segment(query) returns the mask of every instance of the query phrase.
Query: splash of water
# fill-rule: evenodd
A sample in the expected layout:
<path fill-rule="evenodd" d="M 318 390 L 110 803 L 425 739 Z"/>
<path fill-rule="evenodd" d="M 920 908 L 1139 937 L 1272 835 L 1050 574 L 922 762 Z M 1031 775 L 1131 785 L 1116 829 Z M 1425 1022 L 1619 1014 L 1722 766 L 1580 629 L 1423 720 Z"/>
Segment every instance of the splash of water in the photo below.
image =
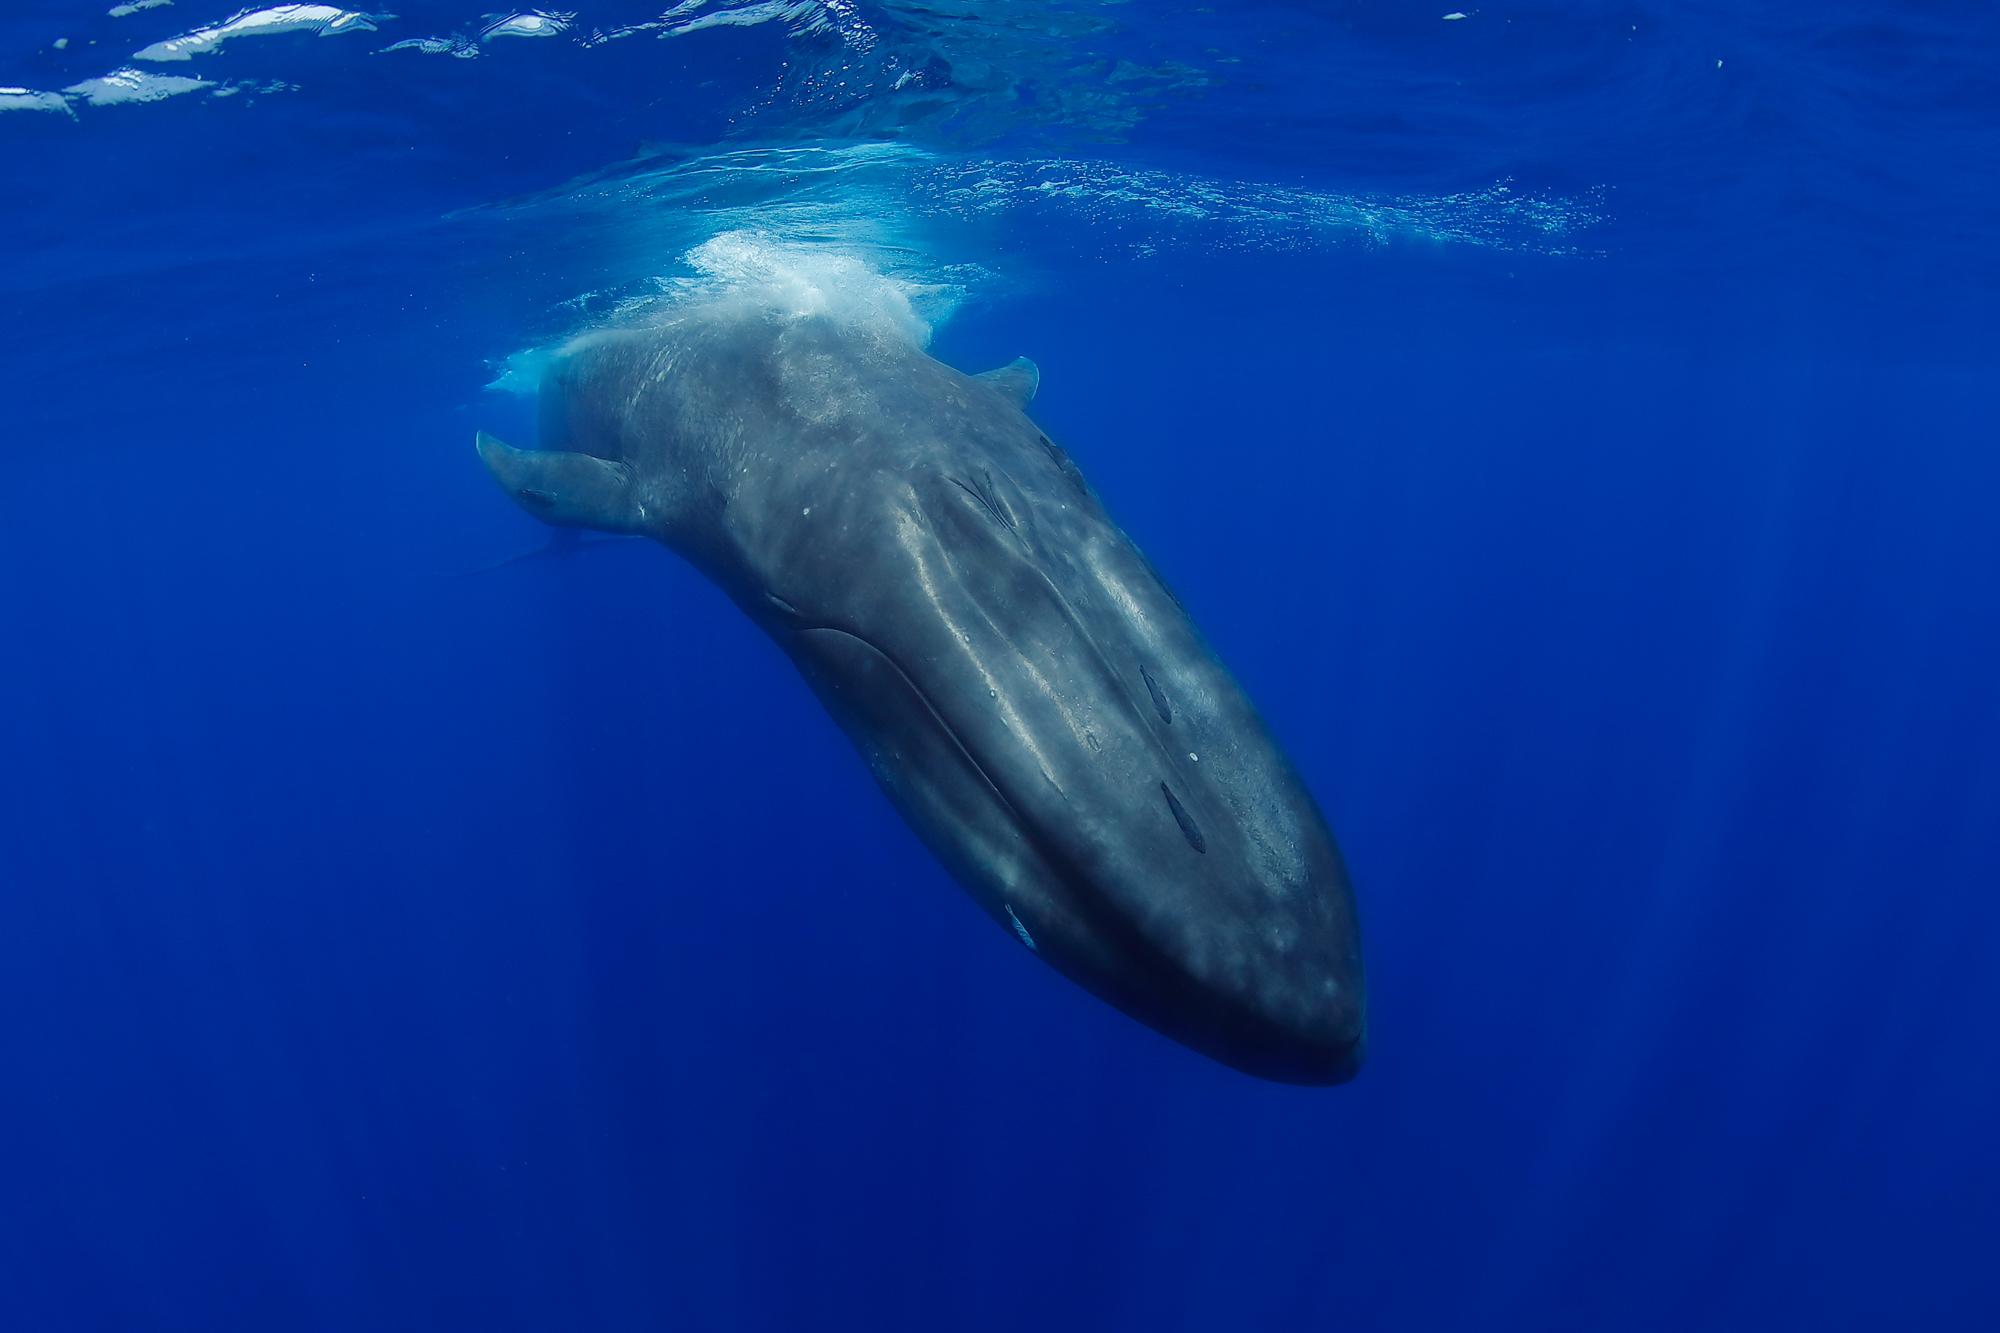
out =
<path fill-rule="evenodd" d="M 550 342 L 513 353 L 501 361 L 489 389 L 511 393 L 533 393 L 549 360 L 560 348 L 608 327 L 633 327 L 670 321 L 696 309 L 739 308 L 788 320 L 829 319 L 874 337 L 927 346 L 933 333 L 956 309 L 964 293 L 950 282 L 927 281 L 888 269 L 864 250 L 827 242 L 783 237 L 766 231 L 731 229 L 687 249 L 673 272 L 652 279 L 605 310 L 594 310 L 588 300 L 571 301 L 572 309 L 592 309 L 585 324 Z"/>

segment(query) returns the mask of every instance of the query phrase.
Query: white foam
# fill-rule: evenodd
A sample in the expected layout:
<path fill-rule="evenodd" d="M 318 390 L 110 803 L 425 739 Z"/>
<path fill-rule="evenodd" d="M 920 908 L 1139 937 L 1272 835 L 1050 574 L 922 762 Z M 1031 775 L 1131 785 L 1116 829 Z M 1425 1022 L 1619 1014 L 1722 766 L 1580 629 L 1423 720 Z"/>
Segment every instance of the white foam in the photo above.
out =
<path fill-rule="evenodd" d="M 412 51 L 423 54 L 446 55 L 460 59 L 476 59 L 480 54 L 477 45 L 461 36 L 405 39 L 379 49 L 375 54 L 383 54 L 401 51 Z"/>
<path fill-rule="evenodd" d="M 755 26 L 774 21 L 787 21 L 815 16 L 820 7 L 816 0 L 758 0 L 758 2 L 734 8 L 718 10 L 669 27 L 660 34 L 662 39 L 677 37 L 707 29 L 728 26 Z M 684 12 L 694 7 L 683 4 L 679 9 Z"/>
<path fill-rule="evenodd" d="M 32 111 L 55 112 L 74 116 L 74 112 L 66 98 L 60 93 L 41 91 L 12 87 L 0 87 L 0 112 L 17 111 Z"/>
<path fill-rule="evenodd" d="M 531 398 L 537 393 L 545 372 L 553 357 L 553 350 L 545 346 L 514 352 L 497 364 L 495 377 L 484 387 L 489 391 Z"/>
<path fill-rule="evenodd" d="M 219 51 L 227 41 L 253 36 L 272 36 L 305 31 L 320 36 L 333 36 L 349 32 L 374 31 L 379 17 L 323 4 L 288 4 L 240 13 L 225 22 L 147 46 L 134 54 L 134 58 L 151 62 L 178 62 Z"/>
<path fill-rule="evenodd" d="M 917 211 L 963 218 L 1050 214 L 1085 225 L 1069 230 L 1077 241 L 1091 246 L 1113 239 L 1132 254 L 1146 258 L 1170 247 L 1289 251 L 1316 249 L 1354 238 L 1378 245 L 1411 241 L 1573 254 L 1572 236 L 1598 224 L 1600 198 L 1596 193 L 1567 198 L 1518 193 L 1508 181 L 1452 194 L 1388 196 L 1332 191 L 1145 169 L 1109 161 L 1044 159 L 940 163 L 903 187 Z"/>
<path fill-rule="evenodd" d="M 961 300 L 963 289 L 948 281 L 928 281 L 895 272 L 865 249 L 833 241 L 799 241 L 747 229 L 721 233 L 686 251 L 678 274 L 652 279 L 606 310 L 596 294 L 567 304 L 600 311 L 581 329 L 543 345 L 515 352 L 497 363 L 489 391 L 532 395 L 553 352 L 605 328 L 652 326 L 667 323 L 698 310 L 734 309 L 774 315 L 783 320 L 830 319 L 874 337 L 924 346 Z"/>
<path fill-rule="evenodd" d="M 507 15 L 492 22 L 481 31 L 480 40 L 487 41 L 499 38 L 546 38 L 560 35 L 572 26 L 577 16 L 574 12 L 558 13 L 536 10 L 529 10 Z"/>
<path fill-rule="evenodd" d="M 174 0 L 130 0 L 130 3 L 121 3 L 108 11 L 108 17 L 121 18 L 151 9 L 170 6 Z"/>
<path fill-rule="evenodd" d="M 934 325 L 919 310 L 920 303 L 938 294 L 937 288 L 889 275 L 860 252 L 829 244 L 793 241 L 749 231 L 730 231 L 716 236 L 690 250 L 683 259 L 693 274 L 671 283 L 669 299 L 677 303 L 723 301 L 753 304 L 794 319 L 823 317 L 922 346 L 928 344 Z"/>
<path fill-rule="evenodd" d="M 97 78 L 89 79 L 67 87 L 64 91 L 94 106 L 148 103 L 216 86 L 211 80 L 158 74 L 126 67 Z"/>

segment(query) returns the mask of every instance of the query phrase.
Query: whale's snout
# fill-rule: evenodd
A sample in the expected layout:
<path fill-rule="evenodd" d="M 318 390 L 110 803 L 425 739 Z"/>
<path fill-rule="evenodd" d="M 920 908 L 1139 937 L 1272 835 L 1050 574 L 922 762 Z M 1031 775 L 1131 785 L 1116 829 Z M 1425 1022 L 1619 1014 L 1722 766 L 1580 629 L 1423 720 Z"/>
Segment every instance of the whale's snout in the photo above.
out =
<path fill-rule="evenodd" d="M 1046 804 L 1024 795 L 1014 803 L 1026 839 L 1044 851 L 1076 916 L 1088 922 L 1092 943 L 1113 945 L 1114 955 L 1082 962 L 1078 979 L 1157 1028 L 1242 1070 L 1279 1081 L 1310 1085 L 1341 1084 L 1356 1075 L 1366 1055 L 1367 995 L 1347 873 L 1308 793 L 1260 731 L 1207 739 L 1203 750 L 1131 745 L 1131 740 L 1165 728 L 1149 697 L 1127 706 L 1126 752 L 1111 764 L 1081 764 L 1064 774 Z M 1015 792 L 1031 785 L 1008 780 L 1009 753 L 981 758 Z M 1124 702 L 1105 698 L 1088 710 L 1101 722 Z M 1171 725 L 1194 729 L 1193 709 Z"/>

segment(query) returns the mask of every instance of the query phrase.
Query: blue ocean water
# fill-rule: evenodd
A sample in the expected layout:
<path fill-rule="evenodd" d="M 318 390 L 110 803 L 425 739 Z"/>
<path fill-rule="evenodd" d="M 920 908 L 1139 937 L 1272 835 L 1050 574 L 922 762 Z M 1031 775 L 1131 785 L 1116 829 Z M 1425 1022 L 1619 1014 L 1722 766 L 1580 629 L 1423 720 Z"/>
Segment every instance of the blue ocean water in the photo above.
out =
<path fill-rule="evenodd" d="M 0 22 L 0 760 L 0 1326 L 23 1330 L 1989 1329 L 2000 1326 L 2000 517 L 2000 21 L 1977 3 L 1446 5 L 907 0 L 578 0 L 575 15 L 414 1 L 389 14 L 318 5 L 12 0 Z M 592 324 L 747 275 L 816 308 L 895 323 L 965 370 L 1035 357 L 1038 421 L 1067 447 L 1251 692 L 1330 815 L 1357 881 L 1370 975 L 1370 1061 L 1336 1090 L 1261 1084 L 1172 1044 L 1077 991 L 980 916 L 903 826 L 781 654 L 692 571 L 644 543 L 503 564 L 544 537 L 483 475 L 474 430 L 530 441 L 539 353 Z"/>

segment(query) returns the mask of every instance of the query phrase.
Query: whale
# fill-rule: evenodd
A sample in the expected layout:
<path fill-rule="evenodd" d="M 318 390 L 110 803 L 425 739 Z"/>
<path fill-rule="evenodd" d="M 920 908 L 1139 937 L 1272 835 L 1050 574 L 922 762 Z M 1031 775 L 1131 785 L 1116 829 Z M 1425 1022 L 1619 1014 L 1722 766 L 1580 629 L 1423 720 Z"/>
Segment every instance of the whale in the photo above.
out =
<path fill-rule="evenodd" d="M 1184 1046 L 1256 1077 L 1299 1085 L 1341 1084 L 1360 1068 L 1367 1036 L 1365 984 L 1354 890 L 1325 816 L 1248 698 L 1069 454 L 1027 414 L 1041 375 L 1026 358 L 982 374 L 960 373 L 915 340 L 824 312 L 718 300 L 578 337 L 549 358 L 538 386 L 538 441 L 526 449 L 480 432 L 476 449 L 493 479 L 523 509 L 552 526 L 654 538 L 718 585 L 791 659 L 901 815 L 978 906 L 1025 949 L 1097 997 Z"/>

